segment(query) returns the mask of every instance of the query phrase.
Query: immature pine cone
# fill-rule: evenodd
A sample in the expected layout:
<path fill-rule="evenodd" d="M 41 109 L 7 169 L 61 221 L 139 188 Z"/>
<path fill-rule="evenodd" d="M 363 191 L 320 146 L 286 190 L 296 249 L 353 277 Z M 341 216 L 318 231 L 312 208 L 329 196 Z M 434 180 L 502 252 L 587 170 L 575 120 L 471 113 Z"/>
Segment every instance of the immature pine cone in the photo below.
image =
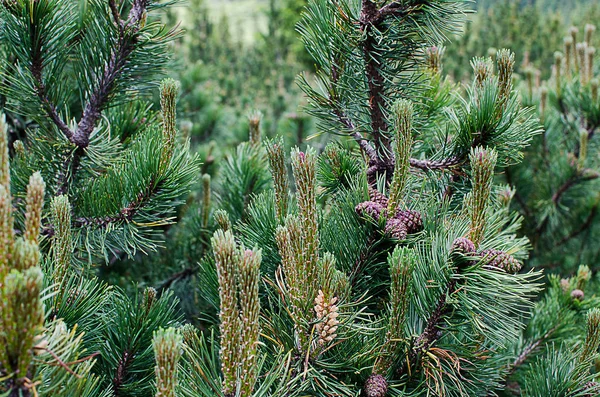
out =
<path fill-rule="evenodd" d="M 423 230 L 423 221 L 420 212 L 412 210 L 401 210 L 397 212 L 395 218 L 399 219 L 405 224 L 408 233 L 413 234 L 411 233 L 416 233 Z"/>
<path fill-rule="evenodd" d="M 386 395 L 388 387 L 386 379 L 383 376 L 376 374 L 369 376 L 364 385 L 363 392 L 364 397 L 383 397 Z"/>
<path fill-rule="evenodd" d="M 515 258 L 508 254 L 502 251 L 491 249 L 489 250 L 483 250 L 480 254 L 487 262 L 487 266 L 503 270 L 508 273 L 515 273 L 520 270 L 522 265 Z"/>
<path fill-rule="evenodd" d="M 400 240 L 404 240 L 407 235 L 407 229 L 405 224 L 401 220 L 396 218 L 393 218 L 388 220 L 386 224 L 385 231 L 394 238 Z"/>
<path fill-rule="evenodd" d="M 379 204 L 383 206 L 383 207 L 387 207 L 388 205 L 388 198 L 383 194 L 377 190 L 372 188 L 369 188 L 369 192 L 370 200 Z"/>
<path fill-rule="evenodd" d="M 378 221 L 380 214 L 384 211 L 385 207 L 378 203 L 373 201 L 366 201 L 361 203 L 360 203 L 355 207 L 355 211 L 356 211 L 358 215 L 365 217 L 370 217 Z"/>
<path fill-rule="evenodd" d="M 574 289 L 571 293 L 571 297 L 573 300 L 582 301 L 584 298 L 584 293 L 582 290 L 578 289 Z"/>

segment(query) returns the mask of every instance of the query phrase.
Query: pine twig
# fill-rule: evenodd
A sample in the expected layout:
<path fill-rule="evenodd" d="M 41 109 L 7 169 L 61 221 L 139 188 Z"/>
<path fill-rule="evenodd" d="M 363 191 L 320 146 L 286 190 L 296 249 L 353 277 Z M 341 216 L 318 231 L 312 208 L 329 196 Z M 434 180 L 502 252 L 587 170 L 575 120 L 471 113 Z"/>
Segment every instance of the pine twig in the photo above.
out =
<path fill-rule="evenodd" d="M 114 397 L 120 397 L 120 389 L 125 381 L 125 378 L 127 374 L 127 369 L 129 362 L 131 358 L 131 354 L 126 350 L 123 355 L 119 361 L 115 376 L 113 379 L 112 386 L 114 394 Z"/>
<path fill-rule="evenodd" d="M 510 368 L 507 374 L 506 378 L 510 377 L 528 358 L 539 346 L 541 344 L 551 336 L 557 329 L 559 325 L 555 325 L 554 327 L 549 330 L 541 337 L 534 342 L 525 347 L 521 353 L 510 366 Z"/>
<path fill-rule="evenodd" d="M 91 134 L 96 127 L 102 115 L 102 111 L 108 102 L 113 89 L 127 62 L 134 50 L 138 32 L 149 0 L 134 0 L 126 22 L 121 20 L 116 13 L 116 5 L 111 6 L 113 17 L 118 19 L 120 33 L 116 47 L 112 50 L 110 58 L 102 74 L 99 78 L 97 86 L 90 96 L 88 103 L 85 105 L 82 117 L 79 122 L 76 130 L 71 136 L 70 141 L 77 146 L 73 156 L 66 167 L 70 172 L 65 171 L 59 184 L 58 195 L 67 193 L 69 186 L 69 174 L 72 179 L 79 168 L 81 159 L 85 154 L 85 150 L 89 144 Z"/>

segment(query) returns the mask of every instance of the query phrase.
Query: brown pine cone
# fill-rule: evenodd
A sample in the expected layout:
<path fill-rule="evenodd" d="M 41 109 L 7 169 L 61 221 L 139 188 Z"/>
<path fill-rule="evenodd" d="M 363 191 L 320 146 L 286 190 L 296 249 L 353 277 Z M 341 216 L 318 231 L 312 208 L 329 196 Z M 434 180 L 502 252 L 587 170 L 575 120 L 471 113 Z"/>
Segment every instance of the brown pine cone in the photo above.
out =
<path fill-rule="evenodd" d="M 400 240 L 404 240 L 407 235 L 407 229 L 405 224 L 401 220 L 396 218 L 393 218 L 388 220 L 386 224 L 385 231 L 394 238 Z"/>
<path fill-rule="evenodd" d="M 384 194 L 373 188 L 369 188 L 369 192 L 370 200 L 379 204 L 383 206 L 383 207 L 387 207 L 388 205 L 388 199 Z"/>
<path fill-rule="evenodd" d="M 396 212 L 395 218 L 399 219 L 406 225 L 407 231 L 410 234 L 419 232 L 419 231 L 423 230 L 423 222 L 422 217 L 420 212 L 413 210 L 400 210 Z"/>
<path fill-rule="evenodd" d="M 491 268 L 498 269 L 502 270 L 508 273 L 515 273 L 519 271 L 522 266 L 520 262 L 510 255 L 502 251 L 491 249 L 482 251 L 479 255 L 488 263 L 485 265 Z"/>
<path fill-rule="evenodd" d="M 378 203 L 371 201 L 366 201 L 361 203 L 360 203 L 355 207 L 355 211 L 356 211 L 358 215 L 365 217 L 370 217 L 378 221 L 381 213 L 386 209 Z"/>
<path fill-rule="evenodd" d="M 387 393 L 388 385 L 386 380 L 383 376 L 376 374 L 370 376 L 366 381 L 363 388 L 363 397 L 385 397 Z"/>
<path fill-rule="evenodd" d="M 459 238 L 458 238 L 453 242 L 451 251 L 460 253 L 465 254 L 473 253 L 477 250 L 473 242 L 467 238 L 461 237 Z"/>

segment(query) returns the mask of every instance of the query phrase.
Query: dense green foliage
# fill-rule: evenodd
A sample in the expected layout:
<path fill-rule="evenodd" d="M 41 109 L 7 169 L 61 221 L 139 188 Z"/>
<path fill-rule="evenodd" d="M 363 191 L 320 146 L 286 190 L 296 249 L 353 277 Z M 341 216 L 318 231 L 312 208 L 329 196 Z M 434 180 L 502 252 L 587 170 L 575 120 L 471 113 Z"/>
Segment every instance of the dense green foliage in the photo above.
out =
<path fill-rule="evenodd" d="M 186 4 L 148 0 L 0 0 L 0 396 L 146 397 L 319 396 L 595 396 L 599 394 L 600 299 L 598 206 L 600 202 L 598 135 L 600 116 L 598 44 L 600 8 L 594 1 L 512 0 L 470 2 L 462 0 L 266 0 L 261 3 L 264 20 L 254 37 L 238 37 L 227 16 L 215 17 L 213 2 L 191 0 Z"/>

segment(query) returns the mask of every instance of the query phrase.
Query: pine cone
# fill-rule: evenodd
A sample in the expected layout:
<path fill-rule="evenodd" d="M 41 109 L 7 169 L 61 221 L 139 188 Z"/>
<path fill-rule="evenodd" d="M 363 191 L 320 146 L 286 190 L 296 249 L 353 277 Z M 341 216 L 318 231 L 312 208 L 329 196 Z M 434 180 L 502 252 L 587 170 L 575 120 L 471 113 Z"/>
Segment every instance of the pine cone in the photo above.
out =
<path fill-rule="evenodd" d="M 407 235 L 407 229 L 405 224 L 401 220 L 396 218 L 393 218 L 388 220 L 386 224 L 385 231 L 394 238 L 400 240 L 404 240 Z"/>
<path fill-rule="evenodd" d="M 370 200 L 379 204 L 384 207 L 388 207 L 388 198 L 383 194 L 377 190 L 372 188 L 369 188 L 369 192 Z"/>
<path fill-rule="evenodd" d="M 502 251 L 492 249 L 488 250 L 483 250 L 480 254 L 487 262 L 486 266 L 497 269 L 500 269 L 508 273 L 515 273 L 519 271 L 522 266 L 520 262 L 510 255 Z"/>
<path fill-rule="evenodd" d="M 356 213 L 363 217 L 370 217 L 378 221 L 381 213 L 386 209 L 382 205 L 376 202 L 372 201 L 366 201 L 358 204 L 355 208 Z"/>
<path fill-rule="evenodd" d="M 453 242 L 451 251 L 453 252 L 457 252 L 462 254 L 466 254 L 473 253 L 477 250 L 473 242 L 467 238 L 461 237 L 459 238 L 458 238 Z"/>
<path fill-rule="evenodd" d="M 399 219 L 406 225 L 407 231 L 410 234 L 419 232 L 419 231 L 423 230 L 423 221 L 420 212 L 412 210 L 399 210 L 396 214 L 395 218 Z"/>
<path fill-rule="evenodd" d="M 363 393 L 364 397 L 384 397 L 387 393 L 388 386 L 386 380 L 382 375 L 374 374 L 369 377 L 366 381 L 363 388 Z"/>
<path fill-rule="evenodd" d="M 573 300 L 582 301 L 584 298 L 584 293 L 582 290 L 578 289 L 574 289 L 571 293 L 571 295 L 570 295 Z"/>

